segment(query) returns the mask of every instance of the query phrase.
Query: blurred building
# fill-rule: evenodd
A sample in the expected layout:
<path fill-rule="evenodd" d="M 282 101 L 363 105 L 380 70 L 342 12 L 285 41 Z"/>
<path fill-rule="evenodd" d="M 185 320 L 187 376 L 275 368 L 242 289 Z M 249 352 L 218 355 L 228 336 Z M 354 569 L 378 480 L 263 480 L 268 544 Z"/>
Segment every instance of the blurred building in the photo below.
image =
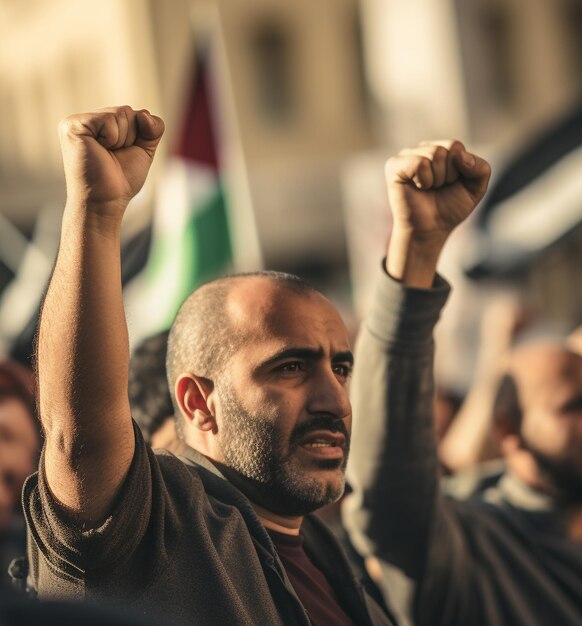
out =
<path fill-rule="evenodd" d="M 168 150 L 177 132 L 192 65 L 193 45 L 206 45 L 214 59 L 218 114 L 226 160 L 240 148 L 264 254 L 276 264 L 303 255 L 345 262 L 338 176 L 340 162 L 353 152 L 371 145 L 362 73 L 358 4 L 356 0 L 330 0 L 319 2 L 275 3 L 269 0 L 247 0 L 241 2 L 190 0 L 53 0 L 48 2 L 0 1 L 0 75 L 2 83 L 0 125 L 4 140 L 0 149 L 0 210 L 27 231 L 31 229 L 40 206 L 53 199 L 61 202 L 64 197 L 59 154 L 55 131 L 57 121 L 66 114 L 124 102 L 160 112 L 167 121 L 168 135 L 164 145 Z"/>
<path fill-rule="evenodd" d="M 375 97 L 380 104 L 384 143 L 406 144 L 417 138 L 459 136 L 472 143 L 497 143 L 509 136 L 514 139 L 559 114 L 581 93 L 582 79 L 578 66 L 581 56 L 582 2 L 577 0 L 395 0 L 362 0 L 362 6 L 368 79 Z"/>
<path fill-rule="evenodd" d="M 124 103 L 161 113 L 167 124 L 167 134 L 148 187 L 134 203 L 125 227 L 128 238 L 149 223 L 155 205 L 154 189 L 180 131 L 196 52 L 206 50 L 212 74 L 216 120 L 225 175 L 228 180 L 235 266 L 243 270 L 263 265 L 307 273 L 320 272 L 324 280 L 345 274 L 349 258 L 354 280 L 363 286 L 385 244 L 384 230 L 388 222 L 383 191 L 381 161 L 397 147 L 431 137 L 456 136 L 500 154 L 563 112 L 582 92 L 582 76 L 578 70 L 581 54 L 582 0 L 332 0 L 280 2 L 269 0 L 0 0 L 0 288 L 18 271 L 30 237 L 44 269 L 38 275 L 41 284 L 50 270 L 64 189 L 56 129 L 57 120 L 70 113 Z M 43 238 L 37 224 L 44 213 Z M 4 321 L 0 299 L 0 336 Z"/>

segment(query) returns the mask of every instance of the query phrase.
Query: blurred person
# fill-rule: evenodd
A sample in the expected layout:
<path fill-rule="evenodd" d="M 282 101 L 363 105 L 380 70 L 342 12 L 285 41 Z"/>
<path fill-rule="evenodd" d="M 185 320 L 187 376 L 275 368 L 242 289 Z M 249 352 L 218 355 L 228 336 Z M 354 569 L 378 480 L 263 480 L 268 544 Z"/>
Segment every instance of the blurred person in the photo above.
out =
<path fill-rule="evenodd" d="M 59 126 L 68 193 L 60 249 L 42 310 L 38 344 L 39 407 L 47 437 L 38 472 L 26 482 L 23 499 L 29 527 L 29 581 L 41 598 L 64 597 L 97 601 L 107 598 L 180 623 L 212 625 L 386 625 L 396 623 L 361 589 L 333 535 L 312 513 L 342 496 L 352 416 L 346 388 L 352 364 L 347 330 L 331 302 L 297 277 L 266 271 L 215 280 L 194 291 L 182 306 L 170 331 L 167 368 L 180 438 L 187 444 L 180 458 L 167 452 L 153 453 L 132 421 L 128 393 L 128 342 L 121 290 L 119 248 L 122 217 L 127 204 L 143 185 L 164 128 L 161 118 L 125 106 L 72 116 Z M 459 148 L 454 162 L 465 157 Z"/>
<path fill-rule="evenodd" d="M 516 348 L 510 356 L 506 374 L 502 378 L 494 404 L 494 425 L 509 470 L 525 483 L 552 500 L 553 507 L 565 517 L 559 521 L 563 531 L 574 540 L 582 542 L 582 356 L 559 343 L 551 341 L 536 341 Z M 582 570 L 579 582 L 582 585 Z"/>
<path fill-rule="evenodd" d="M 353 489 L 344 506 L 344 521 L 354 544 L 365 556 L 375 556 L 388 585 L 390 569 L 397 566 L 413 584 L 409 607 L 416 626 L 545 626 L 552 624 L 571 626 L 582 624 L 582 358 L 560 345 L 543 343 L 521 348 L 511 356 L 508 372 L 494 402 L 495 424 L 507 469 L 496 487 L 463 502 L 445 498 L 439 488 L 439 466 L 433 420 L 433 329 L 449 293 L 449 286 L 436 272 L 438 257 L 452 229 L 468 215 L 475 204 L 470 197 L 476 181 L 468 179 L 449 184 L 443 172 L 442 157 L 422 146 L 402 153 L 387 165 L 389 193 L 396 226 L 387 251 L 386 272 L 381 276 L 375 300 L 358 339 L 352 389 L 354 423 L 348 479 Z M 409 199 L 405 205 L 399 201 L 403 194 Z"/>
<path fill-rule="evenodd" d="M 443 385 L 436 385 L 434 402 L 435 434 L 438 442 L 443 441 L 446 437 L 461 408 L 463 403 L 463 399 L 462 395 L 454 390 Z"/>
<path fill-rule="evenodd" d="M 527 323 L 528 316 L 517 295 L 502 293 L 493 297 L 484 310 L 481 322 L 480 337 L 475 372 L 471 386 L 454 419 L 450 422 L 449 427 L 439 440 L 438 454 L 442 465 L 448 473 L 456 473 L 471 470 L 483 462 L 500 458 L 501 452 L 493 431 L 493 408 L 496 391 L 505 368 L 505 360 L 509 353 L 517 335 Z M 438 434 L 439 414 L 436 410 L 434 418 Z"/>
<path fill-rule="evenodd" d="M 132 417 L 139 427 L 146 442 L 150 443 L 153 448 L 164 449 L 177 453 L 181 447 L 176 431 L 173 405 L 170 393 L 166 371 L 166 360 L 169 329 L 144 339 L 134 350 L 130 358 L 128 386 Z"/>
<path fill-rule="evenodd" d="M 12 361 L 0 361 L 0 590 L 11 586 L 7 568 L 12 560 L 23 555 L 26 549 L 25 545 L 26 535 L 20 500 L 22 487 L 26 477 L 34 472 L 38 463 L 38 457 L 40 449 L 40 429 L 35 410 L 32 373 L 19 363 Z"/>

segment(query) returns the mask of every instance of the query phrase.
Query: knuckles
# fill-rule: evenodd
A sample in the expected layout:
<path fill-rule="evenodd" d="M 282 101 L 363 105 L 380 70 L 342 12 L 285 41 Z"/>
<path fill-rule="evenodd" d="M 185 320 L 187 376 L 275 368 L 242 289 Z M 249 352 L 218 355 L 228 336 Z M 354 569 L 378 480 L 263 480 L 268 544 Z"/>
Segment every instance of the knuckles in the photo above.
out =
<path fill-rule="evenodd" d="M 101 109 L 90 113 L 74 114 L 64 118 L 58 123 L 58 131 L 60 136 L 64 137 L 79 134 L 82 130 L 85 135 L 88 128 L 110 128 L 113 126 L 118 126 L 120 121 L 125 120 L 130 121 L 138 114 L 128 105 Z"/>
<path fill-rule="evenodd" d="M 386 177 L 390 179 L 402 171 L 415 171 L 418 176 L 423 177 L 432 172 L 434 167 L 440 168 L 447 162 L 447 168 L 450 159 L 458 154 L 466 151 L 464 144 L 458 140 L 444 140 L 432 142 L 423 142 L 414 148 L 401 150 L 396 156 L 392 157 L 386 161 L 384 169 Z M 489 178 L 491 171 L 490 165 L 481 159 L 477 159 L 483 163 L 482 169 L 484 178 Z"/>
<path fill-rule="evenodd" d="M 432 159 L 425 156 L 419 156 L 416 168 L 419 174 L 427 174 L 432 171 L 432 165 L 431 167 Z"/>
<path fill-rule="evenodd" d="M 450 150 L 444 147 L 439 145 L 434 145 L 436 146 L 432 146 L 432 161 L 443 161 L 447 159 L 449 154 Z"/>

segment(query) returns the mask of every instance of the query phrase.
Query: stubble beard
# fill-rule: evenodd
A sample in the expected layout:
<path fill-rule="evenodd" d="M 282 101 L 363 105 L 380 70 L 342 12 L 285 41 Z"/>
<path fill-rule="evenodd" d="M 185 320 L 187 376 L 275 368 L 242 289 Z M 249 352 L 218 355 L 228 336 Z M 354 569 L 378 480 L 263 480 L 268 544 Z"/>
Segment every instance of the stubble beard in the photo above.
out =
<path fill-rule="evenodd" d="M 229 478 L 255 503 L 276 514 L 288 516 L 303 516 L 339 499 L 343 493 L 345 484 L 344 473 L 347 460 L 347 447 L 343 461 L 338 468 L 338 460 L 320 460 L 319 469 L 336 470 L 337 479 L 331 482 L 311 475 L 293 454 L 293 445 L 286 449 L 284 436 L 279 426 L 277 406 L 272 406 L 254 414 L 247 411 L 237 397 L 231 385 L 227 383 L 221 386 L 220 397 L 223 416 L 221 439 L 221 448 L 224 464 L 228 470 Z"/>
<path fill-rule="evenodd" d="M 522 445 L 534 458 L 544 478 L 545 478 L 556 498 L 562 504 L 568 506 L 578 506 L 582 504 L 582 467 L 569 455 L 565 455 L 560 458 L 553 457 L 542 451 L 535 445 L 528 441 L 525 441 L 522 435 Z M 582 452 L 574 451 L 572 454 L 579 458 Z"/>

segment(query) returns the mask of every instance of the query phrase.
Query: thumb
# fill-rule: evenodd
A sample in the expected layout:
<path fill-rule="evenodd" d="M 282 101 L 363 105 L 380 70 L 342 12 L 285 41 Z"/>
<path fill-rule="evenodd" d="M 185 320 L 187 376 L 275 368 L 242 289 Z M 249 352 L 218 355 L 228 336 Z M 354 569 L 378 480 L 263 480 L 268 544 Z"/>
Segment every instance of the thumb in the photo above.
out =
<path fill-rule="evenodd" d="M 137 125 L 137 133 L 135 145 L 146 151 L 152 158 L 165 130 L 165 126 L 163 121 L 160 117 L 153 115 L 146 110 L 142 110 L 137 113 L 136 119 Z"/>
<path fill-rule="evenodd" d="M 488 162 L 481 158 L 469 152 L 463 150 L 456 153 L 453 157 L 454 163 L 468 190 L 480 199 L 485 192 L 488 184 L 491 173 L 491 168 Z"/>

